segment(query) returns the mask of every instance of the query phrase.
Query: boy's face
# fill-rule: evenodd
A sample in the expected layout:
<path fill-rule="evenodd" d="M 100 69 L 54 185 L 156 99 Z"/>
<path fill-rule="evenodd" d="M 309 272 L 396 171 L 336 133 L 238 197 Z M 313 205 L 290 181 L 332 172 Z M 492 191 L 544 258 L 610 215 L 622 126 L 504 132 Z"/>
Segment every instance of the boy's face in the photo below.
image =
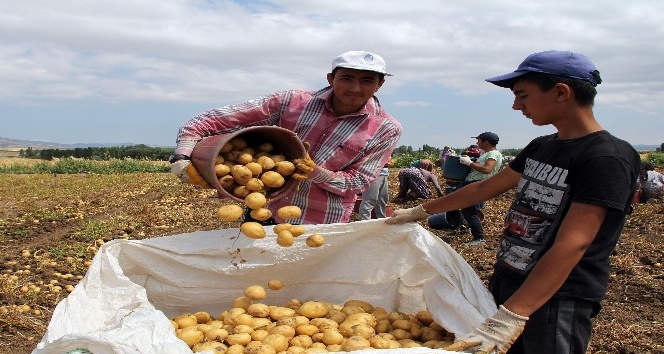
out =
<path fill-rule="evenodd" d="M 380 74 L 372 71 L 368 71 L 343 68 L 338 68 L 333 77 L 331 73 L 327 75 L 328 82 L 332 87 L 334 92 L 332 103 L 333 108 L 337 114 L 342 115 L 358 111 L 378 90 L 385 81 L 380 79 Z"/>
<path fill-rule="evenodd" d="M 554 113 L 553 109 L 556 102 L 556 91 L 555 87 L 547 91 L 542 91 L 539 86 L 531 82 L 524 80 L 520 80 L 514 84 L 512 90 L 515 97 L 512 108 L 515 110 L 520 110 L 526 118 L 531 119 L 533 124 L 540 126 L 552 124 L 554 120 Z"/>

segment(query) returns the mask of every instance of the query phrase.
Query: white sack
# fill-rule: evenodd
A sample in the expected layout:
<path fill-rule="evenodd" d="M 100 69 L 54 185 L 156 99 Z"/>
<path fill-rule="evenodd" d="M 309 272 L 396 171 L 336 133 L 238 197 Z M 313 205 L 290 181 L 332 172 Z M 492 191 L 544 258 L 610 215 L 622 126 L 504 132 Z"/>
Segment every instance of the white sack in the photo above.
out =
<path fill-rule="evenodd" d="M 207 311 L 214 316 L 231 307 L 234 299 L 242 295 L 247 286 L 257 284 L 267 287 L 267 282 L 272 279 L 282 280 L 284 287 L 278 291 L 268 290 L 267 304 L 284 305 L 291 299 L 324 301 L 339 304 L 351 299 L 363 300 L 387 310 L 413 314 L 428 308 L 435 320 L 450 332 L 464 334 L 496 312 L 496 304 L 472 268 L 447 244 L 418 224 L 387 226 L 382 219 L 344 224 L 304 225 L 307 230 L 291 247 L 279 247 L 271 227 L 267 227 L 267 238 L 256 240 L 240 235 L 238 228 L 197 232 L 136 241 L 114 240 L 101 246 L 86 275 L 71 293 L 57 305 L 46 333 L 32 354 L 63 354 L 75 348 L 86 348 L 95 354 L 141 354 L 192 353 L 190 349 L 175 336 L 169 318 L 184 312 Z M 323 234 L 326 243 L 318 248 L 310 248 L 305 243 L 306 236 L 313 233 Z M 425 348 L 380 351 L 385 354 L 416 353 L 431 351 Z"/>

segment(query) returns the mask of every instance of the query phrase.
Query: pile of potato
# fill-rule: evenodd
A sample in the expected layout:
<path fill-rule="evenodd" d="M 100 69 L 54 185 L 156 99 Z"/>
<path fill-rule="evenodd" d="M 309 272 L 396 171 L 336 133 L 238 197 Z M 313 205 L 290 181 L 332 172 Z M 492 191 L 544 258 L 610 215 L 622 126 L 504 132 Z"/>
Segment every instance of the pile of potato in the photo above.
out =
<path fill-rule="evenodd" d="M 245 289 L 245 295 L 234 300 L 234 308 L 221 312 L 216 318 L 205 312 L 179 315 L 171 319 L 177 336 L 185 342 L 195 352 L 209 350 L 216 354 L 286 354 L 332 352 L 368 349 L 388 349 L 418 347 L 442 348 L 453 343 L 453 336 L 434 321 L 428 311 L 421 311 L 413 315 L 396 312 L 390 312 L 360 300 L 348 300 L 342 306 L 320 301 L 303 301 L 293 299 L 283 306 L 269 305 L 255 301 L 265 298 L 266 292 L 261 286 L 255 285 Z"/>

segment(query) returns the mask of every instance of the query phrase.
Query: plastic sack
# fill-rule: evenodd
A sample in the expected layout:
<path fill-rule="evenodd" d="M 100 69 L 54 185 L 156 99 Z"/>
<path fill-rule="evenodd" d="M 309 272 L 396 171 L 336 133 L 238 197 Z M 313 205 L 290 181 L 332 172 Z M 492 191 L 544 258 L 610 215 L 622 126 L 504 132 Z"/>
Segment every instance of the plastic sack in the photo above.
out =
<path fill-rule="evenodd" d="M 496 312 L 496 304 L 473 269 L 447 244 L 418 224 L 386 225 L 383 220 L 369 220 L 344 224 L 304 225 L 307 230 L 291 247 L 278 246 L 272 227 L 267 227 L 267 238 L 257 240 L 241 235 L 238 228 L 198 232 L 140 240 L 113 240 L 101 246 L 85 276 L 70 294 L 57 305 L 45 335 L 32 354 L 62 354 L 77 348 L 84 348 L 95 354 L 140 354 L 192 353 L 188 346 L 176 337 L 169 319 L 184 312 L 206 311 L 214 316 L 232 307 L 233 300 L 242 295 L 247 286 L 257 284 L 266 286 L 270 279 L 280 279 L 284 287 L 277 291 L 268 290 L 268 297 L 260 302 L 284 306 L 290 299 L 315 300 L 341 304 L 350 299 L 363 300 L 387 310 L 412 314 L 428 308 L 437 323 L 456 335 L 466 333 Z M 325 244 L 317 248 L 308 247 L 304 241 L 312 232 L 325 236 Z M 380 350 L 384 354 L 432 352 L 429 348 Z"/>

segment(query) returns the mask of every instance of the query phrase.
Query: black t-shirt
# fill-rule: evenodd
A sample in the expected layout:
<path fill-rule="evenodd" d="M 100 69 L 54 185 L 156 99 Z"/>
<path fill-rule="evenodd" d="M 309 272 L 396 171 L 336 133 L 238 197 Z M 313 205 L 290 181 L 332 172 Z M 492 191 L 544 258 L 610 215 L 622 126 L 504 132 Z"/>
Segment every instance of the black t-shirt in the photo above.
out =
<path fill-rule="evenodd" d="M 506 216 L 504 233 L 500 240 L 500 246 L 495 267 L 496 276 L 504 277 L 521 283 L 534 266 L 553 244 L 558 230 L 572 202 L 577 202 L 603 206 L 609 210 L 594 240 L 555 296 L 576 297 L 599 302 L 606 291 L 611 255 L 619 238 L 637 184 L 640 162 L 640 157 L 630 144 L 615 137 L 603 130 L 577 139 L 557 140 L 557 134 L 540 137 L 528 144 L 508 167 L 522 174 L 518 184 L 515 198 Z"/>

